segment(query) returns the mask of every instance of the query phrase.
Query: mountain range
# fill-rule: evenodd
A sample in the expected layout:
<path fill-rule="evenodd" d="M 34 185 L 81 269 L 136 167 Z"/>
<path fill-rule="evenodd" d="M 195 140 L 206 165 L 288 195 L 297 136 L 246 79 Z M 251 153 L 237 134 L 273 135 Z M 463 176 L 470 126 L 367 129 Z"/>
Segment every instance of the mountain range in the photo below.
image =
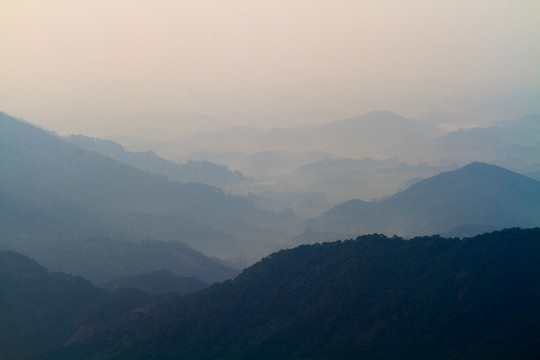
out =
<path fill-rule="evenodd" d="M 534 176 L 539 164 L 532 155 L 538 146 L 538 116 L 533 115 L 487 128 L 464 129 L 433 140 L 433 129 L 388 112 L 377 112 L 308 129 L 253 131 L 248 140 L 255 144 L 266 139 L 279 139 L 284 147 L 302 133 L 296 146 L 305 147 L 314 139 L 329 152 L 262 151 L 220 154 L 263 171 L 248 179 L 224 165 L 194 161 L 181 164 L 162 159 L 152 152 L 133 153 L 113 142 L 80 136 L 64 138 L 0 112 L 0 251 L 0 272 L 0 360 L 117 359 L 352 359 L 413 358 L 417 359 L 538 358 L 540 282 L 540 182 L 500 166 L 502 162 Z M 432 151 L 434 163 L 406 163 L 398 157 L 384 157 L 389 145 L 407 144 L 414 136 L 420 153 Z M 492 156 L 498 166 L 477 161 L 461 166 L 467 158 Z M 208 184 L 213 182 L 235 188 L 237 196 Z M 319 216 L 299 218 L 288 205 Z M 456 162 L 437 161 L 438 154 L 454 153 Z M 355 158 L 341 158 L 330 151 L 353 153 Z M 236 145 L 233 131 L 226 143 Z M 369 201 L 372 193 L 385 194 Z M 338 198 L 347 200 L 333 207 Z"/>

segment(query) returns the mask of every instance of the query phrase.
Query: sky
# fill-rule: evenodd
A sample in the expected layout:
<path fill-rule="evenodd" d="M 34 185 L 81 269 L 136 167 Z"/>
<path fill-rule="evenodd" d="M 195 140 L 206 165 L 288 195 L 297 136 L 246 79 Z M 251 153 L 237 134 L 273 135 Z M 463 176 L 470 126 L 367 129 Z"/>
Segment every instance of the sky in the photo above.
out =
<path fill-rule="evenodd" d="M 471 0 L 463 1 L 411 0 L 407 1 L 305 0 L 197 0 L 191 1 L 139 0 L 0 0 L 0 110 L 63 134 L 78 133 L 102 137 L 119 134 L 152 138 L 156 140 L 174 138 L 186 133 L 237 125 L 264 127 L 290 127 L 338 120 L 376 110 L 387 110 L 426 121 L 455 121 L 458 126 L 470 126 L 540 111 L 540 2 L 536 0 Z"/>

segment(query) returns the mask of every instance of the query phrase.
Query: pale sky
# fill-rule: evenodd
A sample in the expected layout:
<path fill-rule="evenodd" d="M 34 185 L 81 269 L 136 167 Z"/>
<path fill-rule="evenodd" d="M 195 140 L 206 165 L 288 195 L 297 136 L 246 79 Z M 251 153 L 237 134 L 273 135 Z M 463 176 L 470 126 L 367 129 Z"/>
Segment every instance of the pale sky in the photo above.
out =
<path fill-rule="evenodd" d="M 539 111 L 540 65 L 540 0 L 412 0 L 408 1 L 226 0 L 167 1 L 161 0 L 0 0 L 0 110 L 61 133 L 83 133 L 94 136 L 122 133 L 151 136 L 152 131 L 178 135 L 187 130 L 242 124 L 268 127 L 337 120 L 375 110 L 390 110 L 409 117 L 428 111 L 453 112 L 472 122 Z"/>

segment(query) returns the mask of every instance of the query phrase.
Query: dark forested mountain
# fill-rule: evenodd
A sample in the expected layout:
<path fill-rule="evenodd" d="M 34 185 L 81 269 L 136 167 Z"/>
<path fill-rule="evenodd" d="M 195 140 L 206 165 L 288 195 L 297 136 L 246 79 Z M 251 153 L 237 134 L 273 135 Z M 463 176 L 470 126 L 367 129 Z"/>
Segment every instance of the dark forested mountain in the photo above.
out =
<path fill-rule="evenodd" d="M 109 140 L 104 140 L 78 135 L 73 135 L 66 138 L 67 141 L 83 149 L 97 152 L 138 169 L 165 176 L 171 180 L 187 183 L 188 182 L 201 183 L 222 188 L 249 180 L 243 174 L 238 171 L 231 172 L 225 165 L 219 165 L 205 161 L 189 161 L 184 164 L 175 163 L 164 159 L 158 156 L 152 151 L 144 152 L 133 152 L 127 151 L 119 144 Z"/>
<path fill-rule="evenodd" d="M 187 294 L 204 288 L 208 286 L 208 284 L 193 277 L 180 277 L 169 271 L 163 270 L 147 273 L 123 277 L 111 280 L 102 285 L 105 287 L 112 290 L 116 290 L 120 288 L 129 288 L 138 289 L 150 294 L 161 294 L 172 293 Z"/>
<path fill-rule="evenodd" d="M 94 333 L 91 338 L 34 358 L 37 359 L 251 359 L 480 359 L 537 359 L 540 355 L 537 341 L 540 336 L 540 294 L 538 290 L 540 278 L 540 228 L 526 230 L 512 229 L 465 239 L 445 239 L 438 236 L 414 238 L 406 241 L 398 237 L 388 238 L 382 235 L 365 235 L 353 240 L 302 246 L 272 254 L 246 270 L 234 280 L 215 285 L 186 297 L 159 304 L 139 316 L 126 318 Z"/>
<path fill-rule="evenodd" d="M 220 189 L 201 184 L 185 184 L 169 181 L 165 177 L 141 171 L 94 152 L 81 149 L 56 136 L 2 113 L 0 119 L 0 212 L 6 221 L 0 222 L 0 232 L 4 239 L 15 238 L 45 238 L 78 239 L 88 237 L 107 237 L 138 240 L 143 239 L 179 239 L 200 250 L 215 249 L 214 255 L 233 257 L 232 248 L 239 243 L 230 240 L 239 238 L 244 241 L 242 250 L 253 256 L 249 251 L 268 253 L 272 239 L 278 237 L 271 228 L 294 220 L 290 213 L 280 214 L 259 210 L 247 198 L 228 195 Z"/>
<path fill-rule="evenodd" d="M 490 229 L 516 226 L 527 227 L 540 226 L 540 182 L 496 166 L 480 163 L 472 163 L 458 170 L 442 173 L 416 183 L 407 189 L 379 202 L 367 202 L 359 200 L 352 200 L 336 206 L 311 222 L 312 229 L 317 231 L 355 234 L 373 232 L 411 236 L 426 234 L 446 233 L 457 227 L 465 225 L 475 225 Z"/>
<path fill-rule="evenodd" d="M 25 358 L 29 355 L 83 341 L 99 330 L 123 319 L 137 317 L 155 304 L 162 302 L 165 298 L 148 295 L 140 291 L 125 289 L 112 293 L 98 287 L 80 277 L 75 277 L 62 272 L 50 272 L 30 258 L 11 251 L 0 251 L 0 334 L 0 359 L 5 360 L 16 360 Z"/>
<path fill-rule="evenodd" d="M 18 359 L 24 355 L 64 345 L 81 324 L 81 316 L 108 297 L 107 292 L 94 286 L 89 282 L 79 277 L 73 277 L 64 273 L 50 273 L 43 267 L 34 261 L 20 254 L 9 251 L 0 251 L 0 356 L 3 360 Z"/>

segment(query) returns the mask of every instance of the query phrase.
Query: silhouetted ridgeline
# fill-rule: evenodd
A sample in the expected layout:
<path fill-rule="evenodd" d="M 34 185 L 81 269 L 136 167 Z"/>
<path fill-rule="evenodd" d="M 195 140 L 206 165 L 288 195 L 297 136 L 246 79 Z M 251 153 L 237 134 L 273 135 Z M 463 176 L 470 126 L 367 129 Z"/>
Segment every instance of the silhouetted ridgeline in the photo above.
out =
<path fill-rule="evenodd" d="M 510 229 L 465 239 L 447 239 L 436 236 L 414 238 L 407 242 L 398 237 L 388 238 L 382 235 L 365 235 L 353 240 L 302 246 L 272 254 L 246 270 L 234 280 L 215 285 L 181 299 L 175 299 L 157 305 L 137 316 L 128 317 L 94 333 L 90 339 L 38 356 L 33 359 L 291 359 L 386 359 L 390 358 L 409 359 L 538 359 L 540 350 L 537 344 L 540 332 L 540 228 L 526 230 Z"/>

